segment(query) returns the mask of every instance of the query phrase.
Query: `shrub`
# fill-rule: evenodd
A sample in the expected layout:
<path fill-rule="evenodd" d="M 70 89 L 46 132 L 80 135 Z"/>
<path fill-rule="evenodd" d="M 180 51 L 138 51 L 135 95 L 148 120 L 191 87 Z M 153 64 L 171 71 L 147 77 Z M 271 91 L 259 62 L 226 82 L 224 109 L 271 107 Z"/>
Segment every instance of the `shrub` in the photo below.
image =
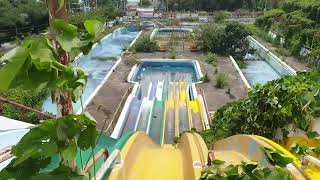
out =
<path fill-rule="evenodd" d="M 281 129 L 285 138 L 287 137 L 288 131 L 284 128 L 290 124 L 307 132 L 315 116 L 320 116 L 320 94 L 318 93 L 320 85 L 320 79 L 319 72 L 313 71 L 305 73 L 298 73 L 297 76 L 290 76 L 269 82 L 263 86 L 259 85 L 255 86 L 253 90 L 248 93 L 248 98 L 232 102 L 217 110 L 209 130 L 202 133 L 205 138 L 207 137 L 206 141 L 211 143 L 216 140 L 218 140 L 237 134 L 254 134 L 263 136 L 270 139 L 274 139 L 275 135 L 277 129 Z"/>
<path fill-rule="evenodd" d="M 42 109 L 43 102 L 46 98 L 48 94 L 46 89 L 36 91 L 32 90 L 25 90 L 21 88 L 15 88 L 17 89 L 12 89 L 4 92 L 0 92 L 0 97 L 2 97 L 13 101 L 24 105 L 31 108 L 36 109 L 41 111 Z M 2 115 L 7 117 L 10 118 L 26 122 L 31 123 L 37 124 L 40 120 L 37 114 L 33 112 L 26 111 L 16 107 L 8 104 L 4 104 L 3 106 Z"/>
<path fill-rule="evenodd" d="M 210 82 L 210 77 L 209 79 L 208 74 L 205 74 L 204 76 L 200 78 L 200 82 L 201 81 L 204 83 Z"/>
<path fill-rule="evenodd" d="M 233 22 L 228 24 L 224 27 L 217 26 L 213 24 L 202 26 L 202 29 L 199 40 L 200 40 L 198 46 L 203 50 L 212 52 L 223 55 L 232 55 L 235 59 L 242 60 L 248 52 L 251 52 L 251 49 L 249 45 L 249 41 L 247 40 L 247 36 L 251 34 L 244 25 L 237 22 Z"/>
<path fill-rule="evenodd" d="M 207 62 L 215 66 L 217 65 L 218 59 L 217 55 L 213 53 L 209 52 L 207 56 Z"/>
<path fill-rule="evenodd" d="M 288 57 L 291 56 L 291 52 L 285 48 L 281 47 L 279 47 L 275 50 L 276 52 L 276 53 L 280 54 L 280 55 Z"/>
<path fill-rule="evenodd" d="M 176 59 L 176 53 L 173 49 L 170 53 L 169 58 L 172 59 Z"/>
<path fill-rule="evenodd" d="M 159 46 L 157 42 L 157 41 L 150 39 L 150 37 L 146 36 L 141 37 L 143 38 L 138 39 L 138 40 L 135 44 L 133 48 L 136 52 L 149 52 L 147 53 L 155 52 L 159 50 Z"/>
<path fill-rule="evenodd" d="M 229 16 L 230 16 L 230 13 L 225 11 L 218 11 L 220 12 L 216 12 L 214 16 L 215 23 L 216 22 L 220 22 L 224 20 Z"/>
<path fill-rule="evenodd" d="M 226 75 L 222 73 L 219 73 L 216 78 L 216 87 L 219 88 L 224 88 L 227 84 L 227 82 Z"/>

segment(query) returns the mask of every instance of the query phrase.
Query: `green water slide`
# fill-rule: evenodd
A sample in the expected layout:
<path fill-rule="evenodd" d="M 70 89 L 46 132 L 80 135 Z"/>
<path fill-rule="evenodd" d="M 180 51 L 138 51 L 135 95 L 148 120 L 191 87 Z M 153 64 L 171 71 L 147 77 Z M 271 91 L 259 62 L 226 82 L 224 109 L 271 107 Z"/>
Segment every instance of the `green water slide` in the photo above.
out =
<path fill-rule="evenodd" d="M 154 103 L 154 105 L 152 113 L 150 129 L 149 134 L 152 139 L 156 142 L 160 144 L 162 143 L 163 124 L 164 116 L 164 101 L 160 101 L 156 100 Z"/>

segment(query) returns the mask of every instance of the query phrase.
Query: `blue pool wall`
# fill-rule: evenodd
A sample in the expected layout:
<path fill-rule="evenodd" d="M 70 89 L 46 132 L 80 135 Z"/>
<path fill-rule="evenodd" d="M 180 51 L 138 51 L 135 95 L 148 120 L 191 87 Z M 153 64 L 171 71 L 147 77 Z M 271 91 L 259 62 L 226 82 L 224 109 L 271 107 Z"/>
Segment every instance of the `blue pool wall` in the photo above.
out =
<path fill-rule="evenodd" d="M 261 57 L 266 61 L 268 62 L 268 64 L 272 66 L 279 74 L 283 76 L 290 75 L 296 75 L 296 71 L 284 62 L 278 57 L 271 52 L 271 51 L 264 47 L 264 46 L 251 36 L 248 37 L 248 38 L 250 45 L 250 47 L 254 48 L 257 51 L 254 53 L 258 54 Z"/>
<path fill-rule="evenodd" d="M 147 65 L 162 66 L 173 66 L 180 67 L 181 65 L 181 63 L 185 63 L 185 65 L 190 66 L 192 66 L 193 70 L 194 70 L 197 81 L 196 82 L 192 82 L 197 84 L 203 82 L 199 80 L 203 77 L 200 66 L 198 62 L 198 61 L 191 59 L 142 59 L 140 64 L 136 64 L 131 70 L 128 76 L 127 81 L 133 83 L 138 83 L 138 81 L 136 79 L 137 76 L 140 72 L 143 67 Z"/>
<path fill-rule="evenodd" d="M 248 35 L 248 39 L 250 43 L 250 46 L 256 50 L 255 52 L 259 57 L 259 58 L 264 60 L 260 60 L 266 62 L 275 72 L 281 76 L 296 75 L 296 71 L 288 65 L 266 48 L 260 43 L 252 37 Z M 244 72 L 247 70 L 243 69 L 241 70 L 231 55 L 230 58 L 237 71 L 239 72 L 241 78 L 248 89 L 251 89 L 254 84 L 246 76 Z M 270 79 L 270 81 L 272 80 L 274 79 Z"/>

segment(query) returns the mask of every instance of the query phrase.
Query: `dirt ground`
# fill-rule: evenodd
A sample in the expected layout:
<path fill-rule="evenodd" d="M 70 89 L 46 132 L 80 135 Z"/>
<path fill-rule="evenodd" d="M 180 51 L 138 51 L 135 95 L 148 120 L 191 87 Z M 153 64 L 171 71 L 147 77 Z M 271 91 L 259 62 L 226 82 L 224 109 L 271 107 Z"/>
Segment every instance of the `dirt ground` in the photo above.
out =
<path fill-rule="evenodd" d="M 102 130 L 104 122 L 106 121 L 105 129 L 107 128 L 113 117 L 122 98 L 125 94 L 128 88 L 132 86 L 132 84 L 126 82 L 126 79 L 131 69 L 131 67 L 127 65 L 122 61 L 114 71 L 106 82 L 86 108 L 86 109 L 97 121 L 97 129 Z"/>
<path fill-rule="evenodd" d="M 194 59 L 199 61 L 202 73 L 208 75 L 210 82 L 196 85 L 197 88 L 203 90 L 208 106 L 209 112 L 213 112 L 224 105 L 228 102 L 241 98 L 245 98 L 247 95 L 247 91 L 245 86 L 232 64 L 231 60 L 227 57 L 219 57 L 218 63 L 216 67 L 206 62 L 206 54 L 200 52 L 194 53 L 190 52 L 185 46 L 184 52 L 182 48 L 177 48 L 175 55 L 175 59 Z M 137 60 L 154 58 L 152 59 L 172 58 L 172 52 L 156 52 L 154 53 L 141 53 L 133 54 L 128 57 L 124 57 L 122 61 L 103 86 L 86 109 L 97 121 L 97 129 L 102 130 L 104 122 L 106 122 L 105 129 L 111 121 L 122 98 L 129 87 L 133 87 L 133 84 L 125 82 L 133 64 L 124 63 L 132 58 Z M 226 74 L 228 86 L 223 89 L 216 88 L 215 85 L 217 72 Z M 230 93 L 226 92 L 230 89 Z"/>

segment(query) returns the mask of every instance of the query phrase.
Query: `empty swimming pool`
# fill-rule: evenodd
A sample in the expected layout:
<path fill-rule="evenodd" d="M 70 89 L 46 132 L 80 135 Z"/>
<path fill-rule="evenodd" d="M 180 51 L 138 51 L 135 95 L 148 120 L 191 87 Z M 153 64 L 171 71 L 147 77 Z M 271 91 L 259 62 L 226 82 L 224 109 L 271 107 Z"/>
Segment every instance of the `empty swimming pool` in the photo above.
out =
<path fill-rule="evenodd" d="M 280 59 L 272 53 L 252 37 L 249 37 L 248 39 L 250 43 L 250 46 L 255 49 L 255 53 L 253 54 L 248 54 L 245 59 L 245 61 L 246 67 L 242 69 L 242 71 L 244 75 L 250 84 L 252 86 L 258 83 L 260 84 L 264 84 L 268 82 L 282 77 L 283 76 L 291 75 L 295 75 L 296 73 L 293 69 L 286 64 Z"/>
<path fill-rule="evenodd" d="M 93 48 L 87 56 L 81 56 L 77 62 L 76 66 L 83 68 L 89 75 L 87 85 L 82 96 L 84 104 L 92 95 L 95 90 L 103 81 L 108 73 L 112 68 L 121 54 L 124 48 L 129 46 L 137 36 L 138 32 L 131 28 L 130 29 L 126 28 L 122 28 L 115 31 L 111 34 L 99 42 L 96 47 Z M 43 107 L 43 111 L 48 112 L 55 114 L 57 114 L 56 105 L 52 103 L 51 96 L 49 96 L 44 103 Z M 79 102 L 73 104 L 74 112 L 76 113 L 80 110 L 81 106 L 80 100 Z"/>
<path fill-rule="evenodd" d="M 181 81 L 191 82 L 195 83 L 199 81 L 202 76 L 199 66 L 198 62 L 194 60 L 182 59 L 143 59 L 140 64 L 136 65 L 132 70 L 128 78 L 129 82 L 139 82 L 143 84 L 145 83 L 148 84 L 153 81 L 163 80 L 174 81 Z"/>

